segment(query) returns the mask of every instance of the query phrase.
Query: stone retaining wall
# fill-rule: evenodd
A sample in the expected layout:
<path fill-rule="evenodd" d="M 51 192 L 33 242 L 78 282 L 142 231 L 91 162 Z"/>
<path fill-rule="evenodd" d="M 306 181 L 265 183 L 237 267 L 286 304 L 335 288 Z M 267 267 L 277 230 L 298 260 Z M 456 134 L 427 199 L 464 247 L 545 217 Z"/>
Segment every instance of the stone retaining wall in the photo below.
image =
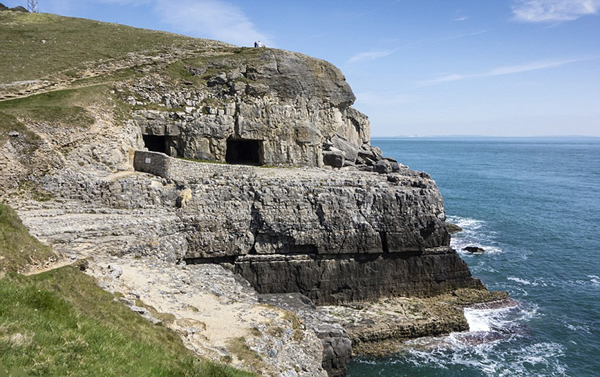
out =
<path fill-rule="evenodd" d="M 136 171 L 145 172 L 165 178 L 169 178 L 170 176 L 171 158 L 165 154 L 156 152 L 136 150 L 134 154 L 134 168 Z"/>
<path fill-rule="evenodd" d="M 241 165 L 233 165 L 217 163 L 209 163 L 193 161 L 189 161 L 182 159 L 174 158 L 162 153 L 149 151 L 136 150 L 134 153 L 134 170 L 151 174 L 168 179 L 183 181 L 190 183 L 200 182 L 207 177 L 211 177 L 227 175 L 235 176 L 246 175 L 252 175 L 254 171 L 254 167 Z"/>

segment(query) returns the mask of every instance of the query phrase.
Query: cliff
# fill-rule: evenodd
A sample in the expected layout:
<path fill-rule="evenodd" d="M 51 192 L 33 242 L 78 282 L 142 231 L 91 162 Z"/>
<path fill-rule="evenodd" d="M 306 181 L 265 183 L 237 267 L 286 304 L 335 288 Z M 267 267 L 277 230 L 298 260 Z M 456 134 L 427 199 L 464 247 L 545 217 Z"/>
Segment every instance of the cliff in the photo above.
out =
<path fill-rule="evenodd" d="M 15 207 L 32 233 L 73 259 L 95 257 L 95 267 L 89 272 L 104 280 L 112 257 L 142 272 L 145 262 L 187 265 L 191 272 L 213 264 L 233 287 L 239 278 L 256 291 L 243 297 L 250 306 L 258 305 L 258 294 L 298 294 L 318 305 L 348 303 L 404 296 L 425 298 L 468 288 L 485 293 L 485 289 L 451 247 L 441 195 L 432 178 L 385 157 L 369 144 L 370 130 L 368 118 L 352 107 L 354 96 L 339 69 L 326 62 L 296 53 L 265 48 L 245 49 L 220 43 L 146 31 L 91 22 L 85 26 L 96 33 L 88 38 L 124 34 L 140 42 L 111 52 L 112 59 L 79 61 L 43 71 L 45 76 L 33 77 L 14 66 L 0 73 L 0 134 L 2 171 L 0 175 L 1 196 Z M 315 347 L 322 351 L 322 363 L 330 375 L 343 375 L 351 352 L 349 340 L 370 339 L 365 335 L 352 338 L 338 322 L 324 329 L 304 311 L 307 323 L 299 337 L 283 337 L 299 354 L 306 354 L 302 375 L 320 375 L 321 365 L 305 366 L 314 359 Z M 53 39 L 45 54 L 60 54 L 58 47 L 68 41 L 69 30 L 79 30 L 81 21 L 40 14 L 0 15 L 13 39 L 29 38 L 25 30 L 43 25 Z M 268 367 L 253 367 L 273 375 L 293 369 L 293 363 L 265 345 L 266 333 L 253 334 L 249 327 L 245 342 Z M 123 289 L 116 276 L 107 287 L 135 291 L 135 281 Z M 464 328 L 465 322 L 439 329 L 437 333 Z M 389 339 L 399 333 L 397 329 L 374 338 Z M 102 46 L 91 46 L 90 57 L 100 53 Z M 190 326 L 173 327 L 189 336 Z M 158 290 L 153 293 L 158 305 L 172 305 L 158 299 Z M 269 296 L 269 302 L 284 307 L 280 300 Z M 239 359 L 240 366 L 251 368 L 247 360 Z M 38 43 L 28 39 L 15 46 Z M 316 333 L 323 342 L 315 346 Z M 25 16 L 37 22 L 21 22 Z M 223 354 L 213 350 L 212 358 Z"/>

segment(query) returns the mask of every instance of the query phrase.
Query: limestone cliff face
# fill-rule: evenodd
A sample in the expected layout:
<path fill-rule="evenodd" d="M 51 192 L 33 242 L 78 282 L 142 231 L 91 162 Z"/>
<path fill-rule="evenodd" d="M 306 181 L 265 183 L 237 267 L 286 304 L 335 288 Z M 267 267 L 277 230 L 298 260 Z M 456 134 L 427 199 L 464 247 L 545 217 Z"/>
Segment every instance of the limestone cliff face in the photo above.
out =
<path fill-rule="evenodd" d="M 185 63 L 180 69 L 184 78 L 175 78 L 156 75 L 133 81 L 121 87 L 124 97 L 134 106 L 144 108 L 134 111 L 134 119 L 144 135 L 163 137 L 157 149 L 163 148 L 168 155 L 204 160 L 224 162 L 235 158 L 245 141 L 255 155 L 244 157 L 257 164 L 270 165 L 313 166 L 355 164 L 360 152 L 376 161 L 377 157 L 369 147 L 370 127 L 367 117 L 351 107 L 355 97 L 341 72 L 331 64 L 296 53 L 266 49 L 239 49 L 225 56 L 211 57 Z M 158 110 L 147 110 L 157 106 Z"/>
<path fill-rule="evenodd" d="M 46 188 L 68 198 L 82 195 L 99 205 L 144 210 L 159 208 L 167 212 L 153 218 L 151 227 L 145 221 L 135 227 L 118 230 L 109 226 L 112 242 L 119 233 L 126 242 L 118 247 L 118 254 L 158 255 L 173 262 L 185 260 L 189 263 L 228 263 L 261 293 L 301 292 L 319 304 L 366 300 L 398 295 L 429 296 L 466 287 L 482 288 L 479 281 L 471 277 L 467 266 L 449 246 L 449 236 L 444 224 L 445 216 L 440 192 L 428 175 L 403 168 L 400 172 L 385 174 L 317 169 L 280 169 L 190 162 L 167 157 L 157 153 L 139 152 L 142 162 L 158 158 L 166 160 L 157 174 L 168 173 L 166 178 L 141 177 L 82 182 L 73 178 L 48 181 Z M 49 227 L 54 219 L 45 217 L 44 221 Z M 62 219 L 51 228 L 60 228 Z M 103 194 L 98 196 L 88 195 L 95 192 Z"/>
<path fill-rule="evenodd" d="M 9 197 L 31 232 L 43 240 L 60 246 L 61 251 L 75 259 L 97 255 L 155 257 L 171 263 L 219 263 L 243 277 L 261 294 L 301 293 L 317 304 L 335 304 L 394 296 L 428 297 L 462 288 L 484 289 L 455 251 L 450 248 L 442 198 L 434 181 L 425 173 L 416 172 L 383 155 L 369 144 L 370 131 L 367 117 L 351 107 L 355 97 L 339 70 L 327 62 L 286 51 L 219 46 L 200 51 L 185 51 L 181 59 L 172 54 L 169 61 L 149 58 L 129 77 L 108 83 L 104 92 L 78 104 L 92 121 L 84 126 L 66 128 L 57 120 L 33 120 L 18 112 L 12 121 L 25 129 L 0 138 L 4 146 L 0 152 L 0 194 Z M 343 375 L 350 355 L 347 334 L 339 328 L 335 331 L 323 330 L 324 365 L 331 375 Z M 33 186 L 48 202 L 14 200 L 13 194 Z M 177 157 L 209 161 L 213 163 L 186 161 Z"/>
<path fill-rule="evenodd" d="M 41 136 L 40 159 L 61 161 L 57 168 L 32 177 L 54 196 L 110 208 L 142 209 L 159 208 L 167 214 L 153 220 L 153 226 L 120 230 L 117 223 L 111 233 L 127 235 L 114 252 L 154 255 L 170 261 L 229 263 L 261 293 L 301 292 L 320 304 L 379 298 L 388 295 L 433 295 L 461 287 L 481 286 L 471 277 L 466 265 L 450 247 L 442 199 L 434 181 L 427 174 L 411 171 L 369 145 L 369 124 L 367 118 L 351 107 L 355 97 L 340 71 L 329 63 L 292 52 L 267 49 L 245 49 L 222 47 L 162 66 L 147 68 L 144 74 L 112 84 L 113 101 L 126 100 L 124 124 L 120 127 L 107 110 L 110 100 L 86 108 L 96 117 L 92 126 L 58 134 L 56 125 L 31 122 L 29 128 Z M 136 152 L 135 170 L 153 173 L 132 178 L 111 174 L 113 169 L 133 169 L 131 151 L 147 147 L 168 153 Z M 292 166 L 288 168 L 264 168 L 242 165 L 189 162 L 173 157 L 185 157 L 197 159 Z M 11 146 L 20 138 L 9 139 Z"/>

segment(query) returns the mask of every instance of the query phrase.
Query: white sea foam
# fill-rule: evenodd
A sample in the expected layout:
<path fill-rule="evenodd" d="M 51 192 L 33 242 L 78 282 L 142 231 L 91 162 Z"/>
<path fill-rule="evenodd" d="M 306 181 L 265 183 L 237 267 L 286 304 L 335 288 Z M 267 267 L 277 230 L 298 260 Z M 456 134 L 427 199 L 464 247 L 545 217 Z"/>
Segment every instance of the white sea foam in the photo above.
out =
<path fill-rule="evenodd" d="M 527 307 L 519 306 L 517 307 L 513 306 L 509 307 L 490 309 L 480 309 L 468 308 L 464 309 L 464 314 L 469 326 L 470 332 L 495 331 L 510 333 L 515 322 L 526 318 L 529 319 L 537 312 L 537 308 L 535 306 Z"/>
<path fill-rule="evenodd" d="M 464 314 L 467 321 L 469 325 L 469 331 L 473 332 L 478 331 L 491 331 L 491 322 L 489 318 L 482 314 L 486 311 L 471 309 L 465 309 Z"/>
<path fill-rule="evenodd" d="M 516 282 L 525 285 L 533 285 L 533 283 L 525 279 L 523 279 L 516 277 L 511 276 L 506 279 L 508 280 L 514 281 Z"/>
<path fill-rule="evenodd" d="M 600 277 L 595 275 L 587 275 L 588 278 L 590 278 L 590 282 L 594 285 L 596 286 L 600 286 Z"/>
<path fill-rule="evenodd" d="M 559 343 L 537 343 L 520 347 L 503 347 L 498 343 L 484 343 L 477 345 L 470 344 L 453 350 L 445 349 L 440 349 L 433 351 L 411 350 L 406 360 L 401 360 L 391 363 L 406 362 L 415 366 L 434 366 L 442 370 L 459 366 L 480 370 L 482 375 L 491 376 L 519 376 L 532 375 L 532 370 L 536 371 L 535 375 L 564 375 L 565 369 L 559 358 L 564 355 L 564 348 Z"/>
<path fill-rule="evenodd" d="M 531 286 L 540 286 L 544 287 L 548 285 L 544 280 L 545 279 L 535 279 L 532 281 L 518 277 L 510 276 L 506 278 L 508 279 L 506 280 L 513 281 L 522 285 Z"/>
<path fill-rule="evenodd" d="M 589 325 L 575 325 L 568 323 L 566 323 L 565 326 L 566 327 L 570 330 L 576 332 L 580 332 L 582 331 L 587 333 L 590 334 L 592 333 Z"/>
<path fill-rule="evenodd" d="M 455 224 L 462 228 L 464 230 L 476 230 L 480 228 L 484 225 L 484 221 L 474 219 L 466 218 L 455 216 L 448 216 L 447 219 L 448 222 Z"/>
<path fill-rule="evenodd" d="M 486 254 L 491 254 L 503 252 L 503 249 L 499 246 L 495 240 L 495 233 L 486 226 L 485 221 L 455 216 L 448 216 L 448 221 L 461 227 L 464 230 L 452 236 L 451 246 L 464 256 L 473 254 L 462 250 L 468 246 L 474 246 L 484 249 Z"/>
<path fill-rule="evenodd" d="M 479 370 L 482 375 L 495 376 L 532 375 L 533 370 L 542 375 L 563 375 L 566 367 L 561 362 L 560 357 L 564 355 L 564 347 L 557 343 L 546 342 L 532 343 L 525 342 L 521 347 L 515 347 L 514 338 L 526 338 L 524 324 L 533 317 L 537 316 L 538 306 L 522 304 L 516 307 L 512 307 L 496 309 L 466 309 L 465 314 L 470 326 L 469 332 L 451 334 L 436 341 L 431 339 L 428 344 L 431 348 L 416 347 L 412 349 L 403 357 L 391 363 L 407 363 L 416 366 L 433 366 L 442 370 L 450 368 L 454 370 L 458 367 L 463 367 Z M 419 345 L 426 345 L 421 339 Z"/>

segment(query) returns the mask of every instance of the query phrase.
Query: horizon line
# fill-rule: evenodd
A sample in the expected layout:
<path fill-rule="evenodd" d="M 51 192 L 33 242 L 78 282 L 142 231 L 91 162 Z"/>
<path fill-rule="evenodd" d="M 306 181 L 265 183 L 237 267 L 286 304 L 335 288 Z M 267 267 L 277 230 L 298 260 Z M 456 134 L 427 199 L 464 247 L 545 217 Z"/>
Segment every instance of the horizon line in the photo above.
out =
<path fill-rule="evenodd" d="M 541 135 L 519 136 L 493 135 L 396 135 L 394 136 L 371 136 L 371 139 L 384 139 L 405 138 L 409 138 L 413 139 L 418 138 L 593 138 L 600 139 L 600 136 L 586 135 Z"/>

